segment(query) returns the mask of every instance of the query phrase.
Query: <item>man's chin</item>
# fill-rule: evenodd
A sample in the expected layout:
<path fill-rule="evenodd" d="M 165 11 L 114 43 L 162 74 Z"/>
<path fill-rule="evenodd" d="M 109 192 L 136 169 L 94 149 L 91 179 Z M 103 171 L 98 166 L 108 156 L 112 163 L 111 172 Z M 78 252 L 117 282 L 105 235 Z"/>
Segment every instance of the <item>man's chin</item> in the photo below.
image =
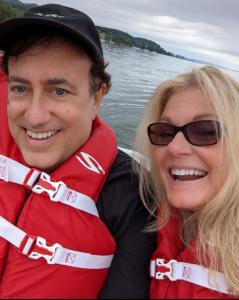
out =
<path fill-rule="evenodd" d="M 56 158 L 57 157 L 51 158 L 49 154 L 37 153 L 38 154 L 31 155 L 27 154 L 23 155 L 25 161 L 28 165 L 29 167 L 34 168 L 41 170 L 45 172 L 50 172 L 54 171 L 57 167 L 57 166 L 61 164 L 61 162 L 58 162 Z"/>

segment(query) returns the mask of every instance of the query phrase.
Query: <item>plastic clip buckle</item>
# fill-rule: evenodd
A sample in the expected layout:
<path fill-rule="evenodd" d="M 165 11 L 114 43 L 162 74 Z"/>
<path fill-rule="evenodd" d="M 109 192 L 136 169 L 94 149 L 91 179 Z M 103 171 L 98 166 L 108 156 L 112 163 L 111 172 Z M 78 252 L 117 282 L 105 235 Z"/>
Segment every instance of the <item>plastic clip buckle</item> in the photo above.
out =
<path fill-rule="evenodd" d="M 58 191 L 60 186 L 65 186 L 65 184 L 61 181 L 55 182 L 51 181 L 50 177 L 47 173 L 43 172 L 42 172 L 40 176 L 39 180 L 37 184 L 33 186 L 32 191 L 37 193 L 40 194 L 44 192 L 47 193 L 52 201 L 56 202 L 59 201 L 55 199 L 55 195 L 57 194 L 57 190 Z"/>
<path fill-rule="evenodd" d="M 166 263 L 164 259 L 158 259 L 160 258 L 156 259 L 156 276 L 155 274 L 156 279 L 160 280 L 165 279 L 165 276 L 169 278 L 172 281 L 176 281 L 177 279 L 173 277 L 173 274 L 172 263 L 176 263 L 177 261 L 172 259 Z"/>
<path fill-rule="evenodd" d="M 30 258 L 35 259 L 44 258 L 47 262 L 49 264 L 54 264 L 55 262 L 53 258 L 57 249 L 58 248 L 62 248 L 62 246 L 60 244 L 56 243 L 50 246 L 48 246 L 45 239 L 41 237 L 36 237 L 35 242 L 34 248 L 33 249 L 28 256 Z"/>

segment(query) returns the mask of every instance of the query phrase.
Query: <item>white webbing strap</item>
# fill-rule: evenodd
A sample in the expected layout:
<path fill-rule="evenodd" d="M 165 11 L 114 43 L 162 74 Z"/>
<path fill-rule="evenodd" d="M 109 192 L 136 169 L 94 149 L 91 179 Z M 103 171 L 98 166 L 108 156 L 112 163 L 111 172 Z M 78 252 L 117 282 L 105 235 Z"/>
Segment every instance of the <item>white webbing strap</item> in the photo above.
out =
<path fill-rule="evenodd" d="M 163 259 L 151 260 L 150 267 L 150 276 L 159 280 L 164 280 L 167 276 L 171 281 L 182 280 L 195 284 L 202 286 L 206 288 L 210 289 L 227 294 L 229 294 L 229 290 L 224 274 L 220 272 L 213 271 L 209 271 L 208 269 L 200 265 L 187 263 L 183 262 L 178 262 L 175 260 L 171 260 L 167 262 Z M 209 272 L 211 273 L 209 277 Z"/>
<path fill-rule="evenodd" d="M 99 216 L 94 200 L 90 197 L 86 195 L 68 188 L 62 181 L 57 182 L 53 182 L 48 174 L 35 169 L 31 169 L 5 156 L 0 155 L 0 179 L 9 182 L 20 184 L 25 186 L 30 189 L 34 192 L 39 194 L 44 193 L 48 194 L 49 198 L 53 201 L 62 203 L 81 210 L 91 214 L 95 216 L 100 217 Z M 38 181 L 35 185 L 34 183 L 38 180 Z"/>
<path fill-rule="evenodd" d="M 62 247 L 60 244 L 56 243 L 52 245 L 48 245 L 45 239 L 41 237 L 29 235 L 8 221 L 4 218 L 0 216 L 0 236 L 18 248 L 20 253 L 26 255 L 30 258 L 35 259 L 44 258 L 48 264 L 59 264 L 78 268 L 93 269 L 100 269 L 109 268 L 114 255 L 95 255 L 83 252 L 76 251 Z"/>
<path fill-rule="evenodd" d="M 12 244 L 18 248 L 20 247 L 20 245 L 26 234 L 20 229 L 18 227 L 14 226 L 9 222 L 7 220 L 0 216 L 0 236 L 5 239 Z"/>
<path fill-rule="evenodd" d="M 3 155 L 0 155 L 0 179 L 1 179 L 7 182 L 11 182 L 19 184 L 23 184 L 25 179 L 25 178 L 30 171 L 31 169 Z M 40 171 L 35 170 L 35 172 L 32 172 L 32 175 L 30 179 L 29 177 L 29 184 L 32 180 L 34 184 L 34 179 L 35 177 L 35 181 L 40 174 Z"/>

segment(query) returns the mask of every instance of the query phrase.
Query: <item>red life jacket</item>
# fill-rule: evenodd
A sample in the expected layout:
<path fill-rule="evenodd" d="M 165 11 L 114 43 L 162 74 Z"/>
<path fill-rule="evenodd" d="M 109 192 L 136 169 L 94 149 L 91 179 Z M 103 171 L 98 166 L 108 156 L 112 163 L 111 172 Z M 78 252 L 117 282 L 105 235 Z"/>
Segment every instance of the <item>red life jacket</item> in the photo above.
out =
<path fill-rule="evenodd" d="M 0 82 L 0 109 L 1 113 L 0 144 L 0 161 L 0 236 L 4 237 L 0 239 L 0 298 L 96 298 L 103 286 L 109 270 L 110 261 L 115 251 L 115 242 L 109 231 L 97 215 L 97 212 L 89 213 L 85 208 L 81 209 L 81 205 L 88 201 L 90 205 L 94 208 L 117 152 L 116 138 L 112 130 L 98 117 L 95 119 L 90 139 L 79 149 L 80 150 L 53 172 L 48 179 L 44 173 L 39 179 L 40 171 L 29 168 L 24 161 L 19 150 L 10 135 L 7 124 L 6 107 L 6 83 Z M 31 178 L 36 173 L 34 180 L 30 184 Z M 0 74 L 0 81 L 5 78 Z M 57 195 L 61 188 L 61 196 Z M 4 180 L 14 181 L 8 183 Z"/>
<path fill-rule="evenodd" d="M 170 221 L 158 232 L 158 248 L 154 253 L 151 262 L 151 274 L 152 278 L 150 292 L 150 299 L 174 299 L 178 298 L 185 299 L 232 299 L 237 297 L 205 287 L 202 282 L 212 284 L 212 282 L 208 281 L 208 269 L 204 268 L 198 264 L 198 261 L 196 257 L 196 240 L 192 241 L 189 247 L 185 248 L 179 236 L 180 230 L 180 221 L 175 217 L 171 217 Z M 226 290 L 226 284 L 224 281 L 224 277 L 223 273 L 217 272 L 217 274 L 220 278 L 218 282 L 222 283 L 219 287 Z M 216 290 L 218 287 L 216 284 Z"/>

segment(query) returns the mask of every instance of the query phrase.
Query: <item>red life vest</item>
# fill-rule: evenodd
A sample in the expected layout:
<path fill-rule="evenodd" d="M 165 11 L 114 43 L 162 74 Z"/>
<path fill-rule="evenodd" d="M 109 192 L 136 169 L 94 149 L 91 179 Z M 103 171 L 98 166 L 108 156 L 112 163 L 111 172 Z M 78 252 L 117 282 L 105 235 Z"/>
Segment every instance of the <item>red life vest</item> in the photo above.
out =
<path fill-rule="evenodd" d="M 205 287 L 203 284 L 212 284 L 212 282 L 208 281 L 208 269 L 204 268 L 198 264 L 198 261 L 196 257 L 196 240 L 192 241 L 189 247 L 185 248 L 180 238 L 180 221 L 175 217 L 171 217 L 170 221 L 158 232 L 158 248 L 154 253 L 151 262 L 151 268 L 153 262 L 154 269 L 152 273 L 152 268 L 150 269 L 152 278 L 150 292 L 150 299 L 174 299 L 178 298 L 183 299 L 232 299 L 237 297 Z M 217 272 L 220 284 L 222 285 L 218 287 L 226 290 L 226 286 L 223 273 Z M 217 290 L 218 285 L 215 285 Z"/>
<path fill-rule="evenodd" d="M 78 152 L 65 162 L 47 178 L 45 174 L 39 178 L 40 171 L 29 168 L 24 161 L 15 143 L 11 137 L 8 129 L 6 111 L 6 82 L 0 82 L 0 108 L 1 113 L 0 144 L 0 162 L 0 235 L 4 238 L 0 238 L 0 298 L 96 298 L 103 286 L 109 270 L 109 259 L 113 257 L 115 250 L 115 242 L 109 231 L 95 212 L 87 212 L 87 208 L 82 210 L 80 206 L 88 201 L 91 206 L 95 205 L 117 152 L 116 138 L 112 130 L 98 117 L 94 121 L 92 132 L 88 141 L 80 148 Z M 35 173 L 35 182 L 29 183 Z M 61 196 L 56 196 L 61 188 L 62 190 Z M 0 81 L 5 77 L 0 73 Z M 3 165 L 6 161 L 11 164 Z M 14 181 L 8 183 L 4 180 Z M 12 231 L 10 236 L 8 230 Z M 20 235 L 22 240 L 18 241 Z M 14 171 L 15 166 L 18 171 Z M 20 172 L 22 176 L 19 180 Z M 29 194 L 29 189 L 33 190 Z M 16 163 L 9 159 L 13 159 Z"/>

